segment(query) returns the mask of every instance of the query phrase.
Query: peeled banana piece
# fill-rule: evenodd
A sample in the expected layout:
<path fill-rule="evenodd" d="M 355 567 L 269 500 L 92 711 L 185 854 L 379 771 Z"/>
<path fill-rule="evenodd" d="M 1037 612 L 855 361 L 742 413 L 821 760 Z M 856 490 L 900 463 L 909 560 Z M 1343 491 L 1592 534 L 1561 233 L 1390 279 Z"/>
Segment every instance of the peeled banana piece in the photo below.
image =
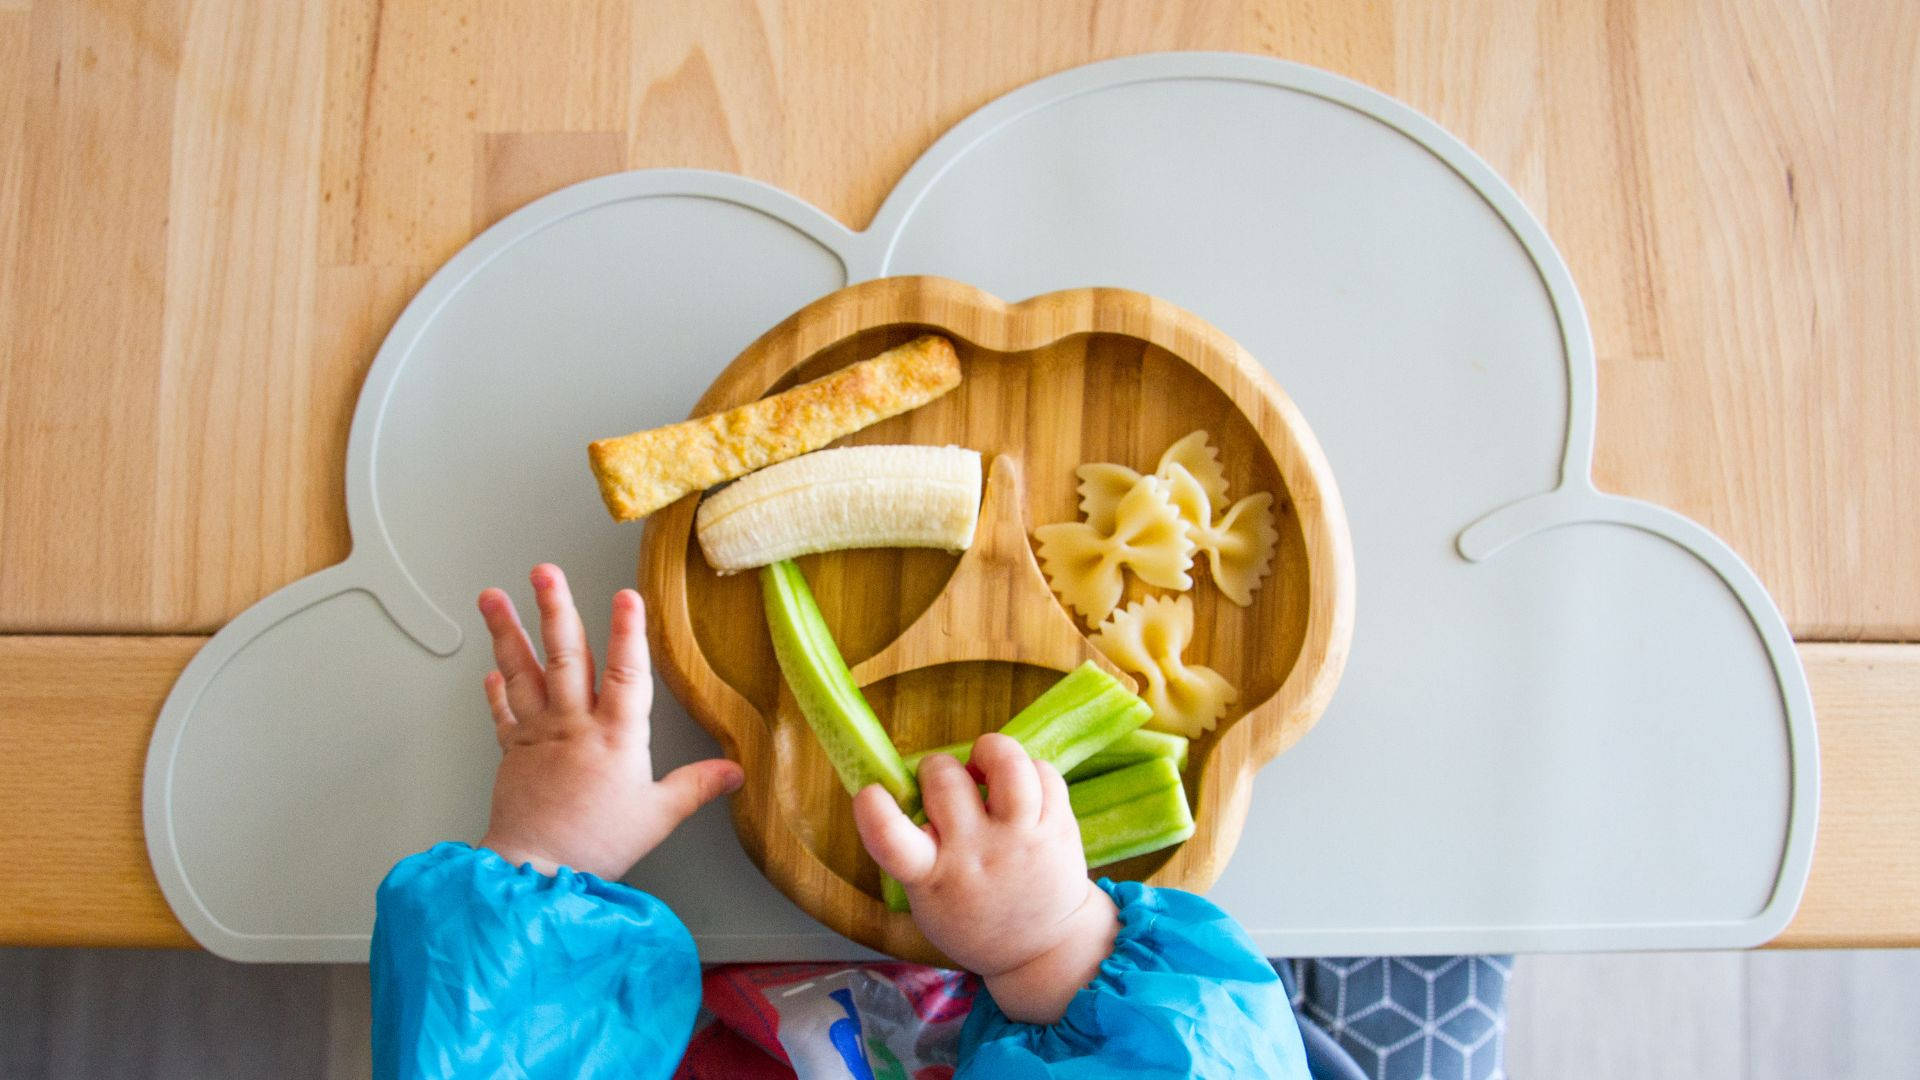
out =
<path fill-rule="evenodd" d="M 710 566 L 719 573 L 732 573 L 811 553 L 854 548 L 915 547 L 961 550 L 971 546 L 978 520 L 982 485 L 981 455 L 977 451 L 956 446 L 864 445 L 823 450 L 801 455 L 755 472 L 703 500 L 696 514 L 696 535 Z"/>

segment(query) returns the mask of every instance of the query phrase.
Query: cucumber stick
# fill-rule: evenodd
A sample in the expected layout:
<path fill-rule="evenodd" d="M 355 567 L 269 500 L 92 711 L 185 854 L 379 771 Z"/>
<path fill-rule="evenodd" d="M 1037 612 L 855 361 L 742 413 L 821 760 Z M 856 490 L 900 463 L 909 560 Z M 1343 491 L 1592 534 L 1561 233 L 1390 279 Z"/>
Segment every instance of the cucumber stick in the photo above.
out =
<path fill-rule="evenodd" d="M 1097 751 L 1064 775 L 1070 784 L 1155 758 L 1171 760 L 1177 769 L 1184 772 L 1188 757 L 1190 740 L 1180 735 L 1147 730 L 1143 728 L 1126 734 Z M 970 759 L 971 742 L 960 742 L 905 754 L 902 759 L 908 770 L 916 775 L 921 761 L 932 754 L 945 753 L 965 763 Z"/>
<path fill-rule="evenodd" d="M 875 781 L 883 785 L 909 814 L 920 809 L 917 784 L 856 684 L 828 629 L 799 567 L 790 560 L 770 564 L 761 571 L 763 601 L 777 662 L 803 714 L 850 796 Z"/>
<path fill-rule="evenodd" d="M 1180 843 L 1193 834 L 1194 823 L 1177 767 L 1167 758 L 1155 758 L 1070 785 L 1068 798 L 1079 827 L 1088 866 L 1097 867 Z"/>
<path fill-rule="evenodd" d="M 1020 742 L 1034 758 L 1049 761 L 1064 774 L 1121 736 L 1136 730 L 1152 716 L 1151 706 L 1090 660 L 1061 679 L 1006 723 L 1000 731 Z"/>
<path fill-rule="evenodd" d="M 1126 734 L 1090 756 L 1066 774 L 1066 779 L 1071 783 L 1155 758 L 1167 758 L 1182 773 L 1186 767 L 1190 740 L 1178 735 L 1141 729 Z"/>
<path fill-rule="evenodd" d="M 882 870 L 881 875 L 882 897 L 886 907 L 891 912 L 906 913 L 912 910 L 904 886 L 896 879 Z"/>
<path fill-rule="evenodd" d="M 1179 759 L 1184 766 L 1186 739 L 1137 730 L 1152 715 L 1150 706 L 1090 661 L 1058 681 L 1002 727 L 1000 732 L 1020 741 L 1032 758 L 1049 761 L 1065 775 L 1115 743 L 1142 735 L 1179 742 Z M 967 741 L 916 752 L 903 758 L 908 770 L 916 775 L 920 762 L 931 754 L 946 753 L 966 764 L 973 744 Z M 1172 747 L 1144 741 L 1123 764 L 1172 751 Z"/>

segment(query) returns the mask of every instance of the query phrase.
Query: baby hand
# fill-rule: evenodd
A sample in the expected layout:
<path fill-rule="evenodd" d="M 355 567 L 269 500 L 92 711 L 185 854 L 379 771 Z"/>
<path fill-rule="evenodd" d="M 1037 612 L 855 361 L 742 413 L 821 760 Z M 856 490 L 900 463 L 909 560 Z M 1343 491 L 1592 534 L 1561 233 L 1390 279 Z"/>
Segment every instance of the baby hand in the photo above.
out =
<path fill-rule="evenodd" d="M 741 767 L 721 758 L 686 764 L 656 782 L 651 761 L 649 713 L 653 690 L 644 630 L 644 610 L 637 592 L 623 589 L 614 596 L 606 668 L 595 693 L 593 658 L 564 576 L 557 566 L 543 564 L 532 571 L 547 662 L 543 669 L 507 595 L 499 589 L 483 590 L 477 603 L 490 632 L 497 669 L 486 676 L 485 688 L 503 755 L 495 780 L 489 828 L 481 843 L 513 864 L 529 863 L 546 875 L 563 865 L 611 880 L 619 878 L 702 805 L 741 786 Z"/>
<path fill-rule="evenodd" d="M 1011 1020 L 1047 1025 L 1059 1019 L 1074 994 L 1090 981 L 1110 952 L 1118 929 L 1118 912 L 1109 897 L 1088 879 L 1078 831 L 1061 774 L 1049 763 L 1033 761 L 1017 741 L 999 733 L 979 737 L 970 758 L 988 788 L 984 806 L 971 771 L 949 755 L 930 755 L 919 766 L 921 792 L 930 826 L 915 827 L 881 785 L 869 785 L 855 797 L 855 821 L 863 843 L 878 865 L 905 885 L 915 919 L 926 938 L 958 964 L 982 976 L 996 1003 Z"/>

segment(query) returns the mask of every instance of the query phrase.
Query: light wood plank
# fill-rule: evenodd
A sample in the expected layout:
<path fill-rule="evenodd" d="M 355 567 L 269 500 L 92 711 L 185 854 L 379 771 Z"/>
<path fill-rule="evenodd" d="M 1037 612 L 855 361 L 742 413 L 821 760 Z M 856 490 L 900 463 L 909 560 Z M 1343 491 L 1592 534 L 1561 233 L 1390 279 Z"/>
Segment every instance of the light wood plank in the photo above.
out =
<path fill-rule="evenodd" d="M 0 943 L 47 945 L 188 945 L 192 942 L 165 904 L 146 858 L 140 792 L 148 738 L 166 692 L 204 639 L 171 638 L 0 637 L 0 819 L 9 823 L 0 835 Z"/>
<path fill-rule="evenodd" d="M 1869 398 L 1873 404 L 1856 412 L 1839 405 L 1848 437 L 1841 450 L 1849 468 L 1840 481 L 1847 492 L 1831 525 L 1858 569 L 1832 578 L 1825 612 L 1809 626 L 1807 636 L 1858 636 L 1920 640 L 1920 560 L 1912 557 L 1920 520 L 1920 501 L 1910 497 L 1920 466 L 1920 307 L 1913 284 L 1920 281 L 1920 4 L 1837 4 L 1832 7 L 1840 160 L 1837 165 L 1840 239 L 1822 258 L 1846 304 L 1837 319 L 1821 316 L 1830 333 L 1807 404 L 1825 412 L 1850 399 Z"/>
<path fill-rule="evenodd" d="M 686 17 L 661 21 L 632 41 L 630 98 L 624 123 L 628 167 L 691 167 L 733 171 L 775 183 L 785 176 L 788 149 L 786 105 L 778 74 L 782 67 L 775 55 L 779 8 L 764 16 L 753 0 L 727 0 L 688 7 Z"/>
<path fill-rule="evenodd" d="M 1655 277 L 1661 259 L 1659 219 L 1651 192 L 1654 170 L 1646 128 L 1650 120 L 1647 101 L 1657 90 L 1642 73 L 1642 44 L 1634 5 L 1557 0 L 1542 21 L 1542 62 L 1551 68 L 1553 90 L 1543 97 L 1545 190 L 1526 194 L 1531 207 L 1546 218 L 1558 247 L 1569 263 L 1592 322 L 1603 371 L 1637 359 L 1658 360 L 1664 353 L 1660 322 L 1664 307 Z M 1612 182 L 1596 185 L 1591 178 L 1603 168 Z M 1617 421 L 1609 398 L 1603 419 Z"/>
<path fill-rule="evenodd" d="M 617 132 L 561 132 L 491 132 L 480 139 L 474 203 L 476 233 L 535 199 L 575 182 L 622 170 L 624 134 Z"/>
<path fill-rule="evenodd" d="M 344 560 L 350 549 L 344 469 L 338 465 L 345 459 L 353 415 L 361 384 L 383 337 L 431 272 L 424 267 L 365 265 L 320 268 L 315 305 L 312 358 L 305 376 L 309 416 L 306 445 L 295 449 L 302 455 L 290 465 L 308 478 L 305 546 L 325 566 Z"/>
<path fill-rule="evenodd" d="M 481 133 L 491 131 L 605 131 L 626 129 L 631 17 L 627 5 L 605 1 L 557 5 L 538 0 L 514 0 L 477 7 L 462 0 L 382 5 L 369 0 L 346 0 L 333 13 L 328 112 L 325 127 L 326 255 L 334 263 L 438 266 L 472 236 L 477 148 Z"/>
<path fill-rule="evenodd" d="M 0 438 L 0 627 L 73 630 L 148 622 L 147 579 L 157 540 L 146 514 L 156 488 L 158 364 L 166 269 L 172 105 L 185 18 L 179 4 L 158 1 L 119 12 L 95 4 L 39 4 L 29 13 L 30 41 L 24 66 L 13 74 L 24 101 L 23 166 L 19 175 L 5 368 L 4 425 Z"/>
<path fill-rule="evenodd" d="M 1547 219 L 1591 305 L 1602 373 L 1597 478 L 1604 487 L 1671 505 L 1725 537 L 1756 569 L 1802 638 L 1920 637 L 1920 562 L 1901 555 L 1915 506 L 1899 492 L 1920 465 L 1920 382 L 1911 360 L 1920 342 L 1920 314 L 1895 294 L 1912 276 L 1920 227 L 1911 190 L 1920 182 L 1920 86 L 1909 77 L 1920 54 L 1914 5 L 1812 5 L 1731 1 L 1693 5 L 1567 5 L 1608 15 L 1557 49 L 1553 71 L 1593 77 L 1580 54 L 1602 43 L 1611 56 L 1603 84 L 1588 87 L 1612 98 L 1549 125 L 1554 193 Z"/>
<path fill-rule="evenodd" d="M 1532 955 L 1517 959 L 1508 997 L 1507 1074 L 1525 1080 L 1616 1080 L 1623 1077 L 1677 1080 L 1746 1080 L 1744 1034 L 1744 966 L 1749 957 L 1738 953 Z"/>
<path fill-rule="evenodd" d="M 321 5 L 229 1 L 195 5 L 181 54 L 172 139 L 174 176 L 168 212 L 167 299 L 157 371 L 153 488 L 147 498 L 155 548 L 144 604 L 150 612 L 189 626 L 209 626 L 322 561 L 332 550 L 310 546 L 309 518 L 333 510 L 308 494 L 339 464 L 303 453 L 314 442 L 317 411 L 306 374 L 317 365 L 313 336 L 324 27 Z"/>
<path fill-rule="evenodd" d="M 319 259 L 322 266 L 334 267 L 364 262 L 363 221 L 365 217 L 362 184 L 368 169 L 368 126 L 373 112 L 374 66 L 378 55 L 381 5 L 367 0 L 341 0 L 327 5 L 326 53 L 320 184 Z"/>
<path fill-rule="evenodd" d="M 1352 79 L 1383 89 L 1398 85 L 1397 34 L 1395 27 L 1401 5 L 1383 0 L 1301 0 L 1295 3 L 1248 3 L 1242 28 L 1245 40 L 1229 47 L 1320 67 Z"/>
<path fill-rule="evenodd" d="M 1393 38 L 1396 48 L 1394 90 L 1468 144 L 1504 178 L 1538 215 L 1549 213 L 1545 171 L 1544 109 L 1547 89 L 1541 78 L 1542 6 L 1532 0 L 1502 0 L 1484 5 L 1479 17 L 1466 19 L 1444 5 L 1397 4 Z"/>
<path fill-rule="evenodd" d="M 141 829 L 139 795 L 147 741 L 164 694 L 201 642 L 200 638 L 0 637 L 0 819 L 21 824 L 0 833 L 0 944 L 183 945 L 191 943 L 164 903 L 149 868 Z M 1822 813 L 1811 880 L 1798 917 L 1775 945 L 1920 947 L 1920 872 L 1911 855 L 1920 848 L 1920 802 L 1911 779 L 1920 773 L 1913 728 L 1920 723 L 1920 645 L 1805 645 L 1801 654 L 1814 687 L 1824 768 Z"/>
<path fill-rule="evenodd" d="M 3 442 L 8 413 L 9 371 L 17 333 L 14 323 L 16 280 L 18 272 L 17 239 L 21 230 L 21 189 L 23 185 L 24 158 L 25 90 L 30 27 L 29 14 L 25 9 L 0 11 L 0 446 Z M 8 485 L 0 472 L 0 522 L 5 522 Z"/>
<path fill-rule="evenodd" d="M 1804 1080 L 1811 1077 L 1860 1078 L 1893 1078 L 1913 1075 L 1920 1052 L 1920 951 L 1852 951 L 1755 954 L 1748 958 L 1746 975 L 1748 1080 Z"/>
<path fill-rule="evenodd" d="M 1920 945 L 1920 766 L 1920 645 L 1801 645 L 1800 650 L 1813 692 L 1820 737 L 1822 794 L 1819 825 L 1808 888 L 1797 916 L 1774 944 L 1791 947 L 1909 947 Z"/>

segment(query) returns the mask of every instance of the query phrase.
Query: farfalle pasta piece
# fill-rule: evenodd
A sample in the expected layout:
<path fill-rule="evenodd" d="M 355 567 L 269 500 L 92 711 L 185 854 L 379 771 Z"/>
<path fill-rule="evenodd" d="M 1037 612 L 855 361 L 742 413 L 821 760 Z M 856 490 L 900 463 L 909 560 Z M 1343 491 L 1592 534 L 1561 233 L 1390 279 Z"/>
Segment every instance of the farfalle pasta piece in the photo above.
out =
<path fill-rule="evenodd" d="M 1208 432 L 1200 428 L 1185 436 L 1168 447 L 1157 463 L 1156 474 L 1170 478 L 1173 465 L 1184 468 L 1198 483 L 1207 496 L 1209 506 L 1216 509 L 1227 504 L 1228 485 L 1218 450 L 1211 444 Z"/>
<path fill-rule="evenodd" d="M 1211 575 L 1223 594 L 1240 607 L 1251 606 L 1253 593 L 1268 574 L 1279 537 L 1274 521 L 1272 493 L 1256 493 L 1227 506 L 1227 478 L 1204 428 L 1179 439 L 1162 454 L 1154 474 L 1168 481 L 1173 500 L 1187 524 L 1197 551 L 1205 554 Z M 1110 463 L 1088 463 L 1077 468 L 1081 509 L 1089 524 L 1100 530 L 1111 529 L 1118 503 L 1142 475 L 1127 466 Z"/>
<path fill-rule="evenodd" d="M 1169 479 L 1171 466 L 1179 465 L 1195 479 L 1206 496 L 1210 507 L 1226 505 L 1227 483 L 1217 450 L 1210 443 L 1208 433 L 1201 429 L 1190 433 L 1168 447 L 1157 464 L 1154 475 Z M 1111 530 L 1114 511 L 1120 499 L 1130 490 L 1141 474 L 1127 466 L 1110 463 L 1089 463 L 1078 467 L 1080 506 L 1083 516 L 1099 530 Z"/>
<path fill-rule="evenodd" d="M 1112 530 L 1118 504 L 1138 482 L 1142 474 L 1124 465 L 1097 462 L 1083 464 L 1074 471 L 1079 480 L 1080 508 L 1086 523 L 1099 532 L 1105 533 Z"/>
<path fill-rule="evenodd" d="M 1123 589 L 1122 568 L 1129 568 L 1145 582 L 1162 588 L 1184 590 L 1192 587 L 1191 569 L 1195 547 L 1182 516 L 1172 502 L 1168 482 L 1156 476 L 1139 476 L 1127 493 L 1116 502 L 1108 528 L 1097 528 L 1090 522 L 1068 522 L 1045 525 L 1034 530 L 1041 562 L 1057 595 L 1092 623 L 1101 622 L 1118 603 Z"/>
<path fill-rule="evenodd" d="M 1221 674 L 1203 665 L 1186 663 L 1182 656 L 1193 637 L 1194 612 L 1189 596 L 1149 598 L 1113 612 L 1090 639 L 1115 665 L 1142 678 L 1142 695 L 1154 712 L 1146 727 L 1195 739 L 1214 727 L 1237 698 L 1237 692 Z"/>
<path fill-rule="evenodd" d="M 1206 556 L 1212 578 L 1224 596 L 1241 607 L 1251 606 L 1252 594 L 1269 571 L 1279 536 L 1274 524 L 1272 493 L 1261 492 L 1246 496 L 1215 518 L 1211 513 L 1212 505 L 1199 482 L 1178 463 L 1167 466 L 1171 497 L 1188 526 L 1189 536 Z"/>

